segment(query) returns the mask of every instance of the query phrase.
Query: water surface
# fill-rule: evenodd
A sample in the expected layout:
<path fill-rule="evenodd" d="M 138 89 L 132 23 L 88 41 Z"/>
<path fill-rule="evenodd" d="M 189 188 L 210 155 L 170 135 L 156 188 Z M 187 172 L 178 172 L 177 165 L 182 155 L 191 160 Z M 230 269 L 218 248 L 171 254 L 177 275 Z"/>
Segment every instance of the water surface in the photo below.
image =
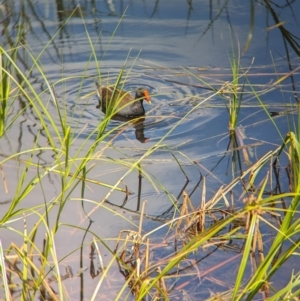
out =
<path fill-rule="evenodd" d="M 274 88 L 270 88 L 277 78 L 297 67 L 299 51 L 297 43 L 289 38 L 289 34 L 297 34 L 299 30 L 295 12 L 300 11 L 299 2 L 295 1 L 291 5 L 270 7 L 265 3 L 218 1 L 209 5 L 204 1 L 147 1 L 92 1 L 80 2 L 80 10 L 70 2 L 58 1 L 28 1 L 17 1 L 15 6 L 6 1 L 4 10 L 8 16 L 1 42 L 8 48 L 17 30 L 14 26 L 19 17 L 24 18 L 24 41 L 18 53 L 18 67 L 29 73 L 34 58 L 38 58 L 46 77 L 53 87 L 59 107 L 64 114 L 75 138 L 69 156 L 74 156 L 78 151 L 83 154 L 93 142 L 93 135 L 82 149 L 82 144 L 104 118 L 104 114 L 95 108 L 98 102 L 95 92 L 95 80 L 104 85 L 115 83 L 121 69 L 124 68 L 124 89 L 132 91 L 141 86 L 148 88 L 152 96 L 152 106 L 145 104 L 146 116 L 143 125 L 143 137 L 150 139 L 146 142 L 136 139 L 136 128 L 129 124 L 116 138 L 114 131 L 107 139 L 112 139 L 112 146 L 104 150 L 102 159 L 95 160 L 93 169 L 87 174 L 90 179 L 114 185 L 128 170 L 127 166 L 159 142 L 161 147 L 141 162 L 143 172 L 142 187 L 139 196 L 138 173 L 132 172 L 124 178 L 122 184 L 132 192 L 124 209 L 108 204 L 97 208 L 96 204 L 105 198 L 111 189 L 90 183 L 85 191 L 85 202 L 84 211 L 81 205 L 81 190 L 79 186 L 74 189 L 60 219 L 61 223 L 75 225 L 85 228 L 90 223 L 84 212 L 89 212 L 93 222 L 91 230 L 105 240 L 112 248 L 120 231 L 126 229 L 137 229 L 139 215 L 133 212 L 139 207 L 138 198 L 142 201 L 147 200 L 146 213 L 152 216 L 163 214 L 180 193 L 187 181 L 179 163 L 190 180 L 185 190 L 190 193 L 196 186 L 201 174 L 207 177 L 207 199 L 223 184 L 228 183 L 236 174 L 227 166 L 232 156 L 226 153 L 229 141 L 227 99 L 213 92 L 232 80 L 231 63 L 235 56 L 239 57 L 242 73 L 247 74 L 244 90 L 246 91 L 239 117 L 238 127 L 244 138 L 244 144 L 254 145 L 248 150 L 252 163 L 282 142 L 282 138 L 251 91 L 253 87 L 257 90 L 263 102 L 273 110 L 284 110 L 284 104 L 295 104 L 298 93 L 299 76 L 298 71 Z M 32 149 L 35 143 L 42 148 L 49 144 L 31 108 L 27 107 L 1 140 L 0 147 L 3 156 Z M 21 202 L 20 207 L 35 206 L 39 210 L 56 198 L 61 189 L 60 174 L 51 173 Z M 57 234 L 57 247 L 61 259 L 82 244 L 83 234 L 66 226 L 60 228 Z M 3 199 L 8 200 L 14 197 L 21 171 L 25 167 L 14 161 L 10 161 L 3 166 L 9 188 Z M 190 294 L 196 298 L 208 298 L 210 290 L 218 291 L 223 289 L 222 285 L 216 286 L 209 277 L 207 282 L 197 283 L 197 289 Z M 28 78 L 40 93 L 46 88 L 45 80 L 35 67 L 29 74 Z M 52 154 L 42 151 L 34 153 L 34 161 L 45 167 L 52 163 Z M 8 230 L 2 230 L 2 243 L 7 248 L 12 241 L 21 243 L 20 236 Z M 57 124 L 60 122 L 56 107 L 48 93 L 43 93 L 47 108 Z M 72 299 L 79 299 L 77 277 L 66 281 Z M 124 200 L 124 193 L 115 191 L 107 198 L 110 203 L 120 206 Z M 275 121 L 281 133 L 285 134 L 289 128 L 286 117 L 278 116 Z M 89 300 L 98 279 L 92 279 L 85 273 L 90 289 L 85 290 L 84 300 Z M 14 102 L 11 118 L 25 106 L 26 102 L 21 96 L 22 102 Z M 85 238 L 85 265 L 89 266 L 88 252 L 92 234 Z M 66 263 L 76 272 L 79 268 L 77 258 L 69 257 L 70 261 Z M 145 219 L 145 232 L 161 224 Z M 193 195 L 193 201 L 198 207 L 201 191 L 199 187 Z M 109 131 L 121 126 L 122 122 L 114 120 L 108 126 Z M 274 26 L 278 21 L 274 16 L 279 16 L 288 32 L 284 32 L 280 26 Z M 111 286 L 107 282 L 99 296 L 109 294 Z M 37 169 L 31 167 L 27 176 L 27 181 L 36 175 Z M 36 221 L 33 215 L 26 220 L 29 230 Z M 105 264 L 109 264 L 110 254 L 104 250 Z M 55 222 L 56 211 L 52 210 L 50 214 L 51 223 Z M 20 220 L 12 227 L 22 229 L 24 222 Z M 122 286 L 123 282 L 118 276 L 114 287 Z M 1 205 L 2 212 L 6 212 L 10 204 Z M 20 156 L 24 160 L 30 158 L 30 153 Z M 206 263 L 199 267 L 204 270 L 211 265 Z M 42 239 L 45 234 L 41 230 L 37 238 Z M 219 254 L 220 263 L 224 260 L 224 254 Z M 30 58 L 24 47 L 34 56 Z M 116 266 L 111 273 L 119 273 Z M 175 290 L 175 295 L 179 296 L 181 292 Z M 248 167 L 243 160 L 243 169 Z M 103 143 L 96 150 L 101 151 Z"/>

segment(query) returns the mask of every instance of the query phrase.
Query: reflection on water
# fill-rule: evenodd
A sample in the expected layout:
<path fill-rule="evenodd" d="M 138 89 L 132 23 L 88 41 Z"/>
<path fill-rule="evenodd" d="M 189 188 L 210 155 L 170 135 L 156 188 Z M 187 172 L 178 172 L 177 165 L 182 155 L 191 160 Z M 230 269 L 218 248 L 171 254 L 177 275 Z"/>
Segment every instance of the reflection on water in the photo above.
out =
<path fill-rule="evenodd" d="M 145 137 L 144 132 L 145 127 L 144 125 L 145 119 L 144 117 L 134 118 L 129 118 L 121 116 L 116 115 L 112 117 L 112 120 L 114 120 L 122 122 L 130 122 L 130 126 L 132 126 L 135 130 L 135 138 L 142 143 L 145 143 L 150 139 Z"/>
<path fill-rule="evenodd" d="M 101 238 L 116 237 L 121 229 L 135 227 L 118 216 L 124 216 L 130 221 L 139 201 L 147 199 L 146 213 L 150 215 L 168 214 L 170 206 L 181 200 L 183 188 L 193 194 L 195 200 L 200 200 L 199 182 L 205 177 L 209 195 L 239 173 L 251 162 L 281 142 L 281 138 L 251 92 L 254 86 L 262 101 L 273 111 L 291 112 L 282 105 L 282 99 L 288 99 L 292 104 L 299 101 L 298 81 L 299 83 L 298 58 L 300 53 L 297 21 L 300 1 L 285 2 L 280 6 L 269 1 L 253 2 L 218 1 L 207 4 L 202 1 L 134 1 L 80 1 L 80 8 L 73 1 L 13 1 L 5 0 L 0 8 L 1 43 L 10 53 L 43 100 L 47 109 L 57 124 L 61 122 L 57 107 L 70 127 L 72 146 L 69 157 L 84 153 L 97 134 L 92 135 L 105 116 L 96 107 L 97 102 L 94 85 L 95 79 L 106 85 L 115 83 L 122 67 L 126 72 L 122 79 L 125 89 L 133 90 L 141 86 L 150 89 L 153 105 L 147 106 L 145 117 L 132 120 L 116 117 L 107 126 L 107 132 L 117 128 L 118 136 L 113 132 L 108 138 L 110 145 L 96 150 L 100 154 L 93 163 L 86 182 L 89 186 L 84 193 L 84 199 L 90 200 L 82 210 L 82 188 L 74 187 L 61 217 L 63 223 L 87 227 L 84 212 L 90 212 L 94 222 L 91 227 Z M 16 153 L 24 152 L 2 165 L 8 192 L 0 201 L 2 212 L 6 212 L 11 204 L 2 202 L 18 197 L 17 182 L 22 176 L 22 169 L 30 159 L 38 165 L 25 172 L 29 179 L 39 177 L 42 172 L 46 172 L 56 154 L 44 151 L 50 145 L 38 117 L 22 91 L 14 93 L 7 123 L 13 123 L 0 143 L 0 155 L 3 160 Z M 230 93 L 232 45 L 241 45 L 240 55 L 241 73 L 241 90 L 245 92 L 239 118 L 238 136 L 228 135 L 228 97 Z M 50 204 L 61 192 L 62 183 L 59 174 L 49 172 L 40 185 L 28 193 L 21 204 L 22 208 Z M 113 210 L 108 205 L 96 210 L 94 202 L 98 204 L 109 194 L 108 201 L 115 205 L 121 205 L 124 200 L 124 191 L 110 192 L 110 188 L 96 184 L 101 182 L 113 185 L 118 182 L 129 190 L 126 208 Z M 74 251 L 81 243 L 81 234 L 61 231 L 57 237 L 61 244 L 58 249 L 62 258 L 68 245 Z M 138 167 L 127 175 L 128 165 L 151 149 L 158 142 L 159 149 L 143 159 Z M 278 114 L 277 125 L 284 134 L 289 129 L 286 121 Z M 10 232 L 2 235 L 5 248 L 11 241 Z M 40 63 L 43 73 L 32 65 L 35 58 Z M 50 121 L 45 118 L 45 122 L 55 137 Z M 13 225 L 19 229 L 23 229 L 23 221 Z M 156 226 L 157 222 L 149 221 L 145 227 Z M 14 73 L 16 81 L 22 84 L 23 79 Z M 79 286 L 74 279 L 70 291 Z M 204 288 L 203 297 L 208 297 L 209 291 Z M 49 219 L 55 218 L 55 214 L 50 212 Z M 37 233 L 42 242 L 44 234 Z M 17 235 L 13 239 L 17 242 L 21 238 Z M 35 152 L 25 153 L 33 147 Z M 89 289 L 85 296 L 91 298 Z M 29 226 L 35 221 L 28 219 Z M 239 162 L 237 166 L 233 166 L 233 161 Z M 47 77 L 51 88 L 45 81 Z M 221 89 L 223 94 L 215 93 Z M 32 98 L 32 91 L 27 91 Z"/>

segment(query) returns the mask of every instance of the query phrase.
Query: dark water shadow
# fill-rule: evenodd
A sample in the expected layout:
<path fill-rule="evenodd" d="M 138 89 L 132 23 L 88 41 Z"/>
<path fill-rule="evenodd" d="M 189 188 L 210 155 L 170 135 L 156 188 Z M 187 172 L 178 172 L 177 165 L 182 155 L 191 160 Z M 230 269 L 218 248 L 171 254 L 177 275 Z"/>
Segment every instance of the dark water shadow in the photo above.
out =
<path fill-rule="evenodd" d="M 134 118 L 130 118 L 116 115 L 111 118 L 111 119 L 117 121 L 123 122 L 125 123 L 130 122 L 131 126 L 135 129 L 135 139 L 142 143 L 145 143 L 149 141 L 149 138 L 146 138 L 144 133 L 145 125 L 144 127 L 145 117 Z"/>

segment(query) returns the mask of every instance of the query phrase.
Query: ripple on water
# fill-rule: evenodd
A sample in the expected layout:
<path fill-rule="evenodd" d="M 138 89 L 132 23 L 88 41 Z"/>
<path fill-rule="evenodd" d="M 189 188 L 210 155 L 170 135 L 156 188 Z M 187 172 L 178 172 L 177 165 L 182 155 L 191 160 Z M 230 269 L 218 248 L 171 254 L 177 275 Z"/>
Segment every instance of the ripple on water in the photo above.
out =
<path fill-rule="evenodd" d="M 156 143 L 162 139 L 172 143 L 180 144 L 188 140 L 193 140 L 202 135 L 201 127 L 206 123 L 213 119 L 220 114 L 217 110 L 205 108 L 199 103 L 203 100 L 200 96 L 202 90 L 188 85 L 179 85 L 170 81 L 164 81 L 165 73 L 156 72 L 156 76 L 152 76 L 144 67 L 136 67 L 124 76 L 124 90 L 130 91 L 134 91 L 139 87 L 145 87 L 150 91 L 152 104 L 144 103 L 146 114 L 145 119 L 142 125 L 143 129 L 143 138 L 149 138 L 148 143 Z M 114 82 L 118 75 L 118 71 L 113 68 L 108 70 L 102 70 L 102 77 L 93 77 L 82 79 L 78 78 L 68 82 L 67 86 L 62 84 L 56 87 L 56 94 L 61 96 L 59 103 L 62 110 L 66 110 L 69 124 L 79 138 L 78 142 L 79 144 L 81 139 L 86 139 L 95 129 L 104 118 L 104 114 L 95 106 L 99 103 L 96 95 L 95 80 L 104 84 L 110 84 Z M 121 135 L 113 141 L 125 146 L 129 140 L 133 141 L 137 139 L 137 131 L 136 124 L 126 124 Z M 125 122 L 113 120 L 107 125 L 107 130 L 113 132 L 108 138 L 112 138 L 120 129 Z M 56 107 L 52 104 L 49 109 L 53 111 L 52 117 L 59 123 L 57 114 L 55 114 Z M 95 69 L 90 72 L 97 73 Z"/>

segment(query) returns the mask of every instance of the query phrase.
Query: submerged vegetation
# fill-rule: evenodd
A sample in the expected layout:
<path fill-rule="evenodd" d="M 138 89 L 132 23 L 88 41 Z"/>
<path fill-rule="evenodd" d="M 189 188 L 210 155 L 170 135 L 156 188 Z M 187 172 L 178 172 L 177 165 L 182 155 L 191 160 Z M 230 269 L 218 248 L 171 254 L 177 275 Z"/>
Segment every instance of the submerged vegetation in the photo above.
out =
<path fill-rule="evenodd" d="M 193 105 L 181 116 L 173 119 L 171 128 L 149 146 L 142 131 L 144 120 L 148 117 L 120 122 L 113 127 L 109 126 L 115 117 L 117 106 L 103 116 L 94 129 L 87 131 L 88 125 L 80 123 L 84 110 L 78 114 L 79 102 L 89 97 L 79 92 L 73 109 L 67 108 L 63 95 L 56 95 L 57 85 L 66 85 L 75 78 L 62 76 L 59 81 L 51 82 L 40 60 L 46 49 L 37 54 L 22 44 L 20 47 L 32 61 L 32 67 L 25 71 L 19 66 L 17 56 L 0 46 L 0 131 L 1 141 L 10 141 L 11 130 L 29 109 L 37 128 L 34 140 L 17 149 L 10 147 L 11 153 L 1 153 L 0 167 L 4 191 L 13 190 L 12 199 L 0 199 L 3 209 L 0 218 L 0 252 L 1 298 L 7 300 L 69 300 L 74 287 L 67 282 L 79 276 L 80 284 L 75 286 L 81 299 L 100 300 L 204 300 L 297 300 L 300 292 L 300 273 L 294 263 L 298 261 L 300 222 L 298 216 L 300 196 L 300 130 L 299 109 L 297 104 L 285 103 L 283 112 L 270 111 L 269 105 L 264 103 L 261 96 L 275 89 L 282 90 L 281 83 L 286 79 L 295 75 L 295 70 L 285 74 L 272 74 L 278 78 L 272 85 L 253 85 L 248 74 L 252 67 L 243 70 L 239 56 L 233 51 L 231 61 L 231 79 L 210 83 L 192 70 L 183 67 L 183 74 L 197 80 L 207 89 L 204 95 L 196 95 Z M 199 109 L 207 105 L 220 108 L 220 103 L 228 112 L 228 147 L 214 167 L 208 170 L 201 161 L 191 158 L 177 146 L 168 144 L 168 138 Z M 238 124 L 239 113 L 250 104 L 261 109 L 278 132 L 282 142 L 272 144 L 267 152 L 251 157 L 256 161 L 250 163 L 249 154 L 257 142 L 246 145 L 243 131 Z M 174 196 L 154 172 L 149 170 L 146 163 L 163 164 L 167 157 L 178 172 L 173 177 L 182 176 L 186 179 L 178 196 Z M 142 183 L 145 179 L 151 186 L 151 194 L 161 191 L 168 198 L 170 206 L 157 216 L 146 212 L 146 203 L 142 197 Z M 105 235 L 107 230 L 93 227 L 97 222 L 96 211 L 111 213 L 118 223 L 126 223 L 130 229 L 123 229 L 115 236 Z M 133 156 L 132 149 L 119 147 L 114 143 L 130 127 L 135 127 L 143 146 Z M 131 175 L 138 178 L 137 210 L 125 209 L 131 192 L 126 180 Z M 117 76 L 113 78 L 113 86 L 122 88 L 137 59 L 130 68 L 127 60 Z M 231 175 L 229 182 L 221 181 L 213 172 L 223 158 L 229 158 L 227 166 L 232 172 L 222 171 Z M 106 80 L 88 31 L 85 27 L 91 47 L 91 58 L 86 67 L 95 60 L 99 73 L 94 79 Z M 276 122 L 278 117 L 286 116 L 289 132 L 281 132 Z M 198 286 L 206 281 L 216 286 L 209 297 Z M 82 220 L 78 221 L 69 216 L 70 206 L 81 210 Z M 83 238 L 72 245 L 64 244 L 71 232 Z M 94 200 L 87 197 L 92 185 L 103 191 L 104 197 L 93 194 Z M 50 199 L 47 184 L 52 181 L 57 181 L 55 196 Z M 16 169 L 14 184 L 8 183 L 6 173 L 9 168 Z M 112 184 L 106 175 L 120 170 L 123 174 Z M 109 201 L 110 196 L 117 192 L 122 202 L 118 205 Z M 197 176 L 192 179 L 186 173 L 186 166 L 192 167 Z M 79 270 L 75 276 L 70 261 L 79 262 Z M 88 75 L 83 69 L 79 91 Z M 137 222 L 128 218 L 124 212 L 138 216 Z M 290 275 L 283 285 L 279 280 L 281 275 Z M 39 85 L 33 80 L 32 73 L 44 82 Z M 210 176 L 218 184 L 210 188 Z M 86 272 L 84 261 L 89 263 L 89 276 Z M 87 277 L 94 280 L 87 285 L 84 281 Z M 18 238 L 6 244 L 9 236 Z M 195 183 L 191 190 L 187 190 L 187 184 Z M 17 99 L 22 106 L 16 110 Z M 162 158 L 154 156 L 166 153 Z M 66 110 L 73 110 L 71 115 Z"/>

